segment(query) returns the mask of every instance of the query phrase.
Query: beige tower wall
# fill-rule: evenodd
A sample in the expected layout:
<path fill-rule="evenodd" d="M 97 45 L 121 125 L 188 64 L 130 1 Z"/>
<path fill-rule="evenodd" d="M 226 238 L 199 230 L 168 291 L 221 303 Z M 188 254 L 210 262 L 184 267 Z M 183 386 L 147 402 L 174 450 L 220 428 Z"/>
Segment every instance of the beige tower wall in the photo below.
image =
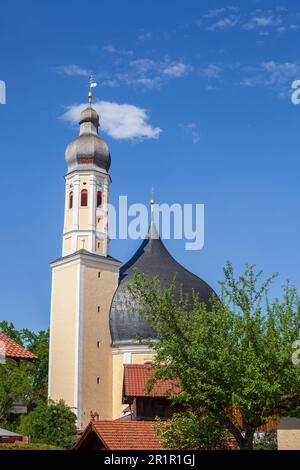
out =
<path fill-rule="evenodd" d="M 111 302 L 117 285 L 116 273 L 115 270 L 109 270 L 99 269 L 97 266 L 85 267 L 84 280 L 84 303 L 83 307 L 84 311 L 83 330 L 83 369 L 82 380 L 83 384 L 82 397 L 82 416 L 83 424 L 86 425 L 90 419 L 90 411 L 97 411 L 102 419 L 112 419 L 112 358 L 110 345 L 111 341 L 109 327 L 109 314 Z M 97 274 L 100 273 L 100 279 Z M 98 307 L 101 309 L 98 313 Z"/>
<path fill-rule="evenodd" d="M 116 261 L 85 252 L 80 252 L 53 262 L 50 351 L 49 380 L 49 397 L 54 400 L 63 399 L 69 406 L 73 407 L 77 415 L 78 427 L 83 428 L 90 420 L 90 411 L 98 411 L 101 418 L 111 419 L 113 414 L 112 381 L 112 361 L 110 343 L 109 320 L 109 311 L 112 298 L 116 288 L 120 263 Z"/>
<path fill-rule="evenodd" d="M 56 401 L 62 399 L 71 407 L 76 407 L 75 392 L 75 376 L 76 344 L 76 318 L 78 306 L 77 292 L 79 264 L 68 265 L 53 270 L 52 277 L 52 289 L 51 322 L 50 329 L 51 339 L 50 343 L 49 386 L 49 394 L 50 398 Z"/>

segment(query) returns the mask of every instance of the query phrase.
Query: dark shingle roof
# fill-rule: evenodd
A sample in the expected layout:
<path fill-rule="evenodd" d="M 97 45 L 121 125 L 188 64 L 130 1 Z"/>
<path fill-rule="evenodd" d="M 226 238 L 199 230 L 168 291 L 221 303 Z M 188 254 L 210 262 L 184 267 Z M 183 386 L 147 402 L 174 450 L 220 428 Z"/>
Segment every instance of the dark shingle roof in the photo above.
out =
<path fill-rule="evenodd" d="M 145 339 L 155 338 L 154 332 L 151 326 L 142 319 L 140 314 L 129 307 L 132 302 L 131 296 L 126 286 L 133 281 L 134 271 L 134 267 L 149 277 L 159 276 L 162 289 L 163 288 L 169 287 L 176 273 L 176 283 L 179 292 L 181 286 L 184 293 L 191 293 L 193 290 L 199 294 L 202 301 L 209 305 L 209 300 L 213 290 L 207 283 L 194 274 L 188 271 L 173 258 L 168 251 L 157 234 L 154 222 L 151 223 L 148 235 L 132 258 L 121 268 L 120 273 L 119 285 L 113 299 L 110 312 L 110 328 L 113 345 L 131 344 L 136 342 L 138 336 Z"/>

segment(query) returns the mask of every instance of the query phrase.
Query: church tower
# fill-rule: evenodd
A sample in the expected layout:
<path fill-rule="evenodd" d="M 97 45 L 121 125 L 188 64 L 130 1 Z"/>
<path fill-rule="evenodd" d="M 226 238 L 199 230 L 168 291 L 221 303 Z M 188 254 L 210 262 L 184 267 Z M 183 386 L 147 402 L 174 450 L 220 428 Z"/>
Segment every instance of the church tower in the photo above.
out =
<path fill-rule="evenodd" d="M 109 173 L 111 158 L 107 144 L 98 134 L 99 116 L 91 104 L 91 90 L 89 96 L 89 105 L 81 112 L 79 136 L 68 144 L 66 151 L 67 173 L 65 177 L 65 205 L 62 250 L 62 257 L 52 263 L 52 281 L 49 372 L 49 398 L 56 401 L 62 399 L 73 408 L 77 416 L 78 429 L 84 426 L 90 421 L 90 411 L 97 410 L 103 419 L 110 419 L 112 406 L 112 373 L 111 342 L 109 328 L 109 312 L 112 299 L 118 283 L 120 263 L 109 255 L 108 218 L 109 191 L 111 180 Z"/>

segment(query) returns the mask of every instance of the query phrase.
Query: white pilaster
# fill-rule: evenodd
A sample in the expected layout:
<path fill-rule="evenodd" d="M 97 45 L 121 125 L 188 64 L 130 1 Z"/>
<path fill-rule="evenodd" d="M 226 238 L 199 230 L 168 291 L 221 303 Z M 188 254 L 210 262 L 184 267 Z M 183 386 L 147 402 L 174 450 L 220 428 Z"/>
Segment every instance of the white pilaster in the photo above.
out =
<path fill-rule="evenodd" d="M 78 224 L 79 208 L 80 188 L 80 178 L 77 174 L 74 178 L 73 203 L 73 230 L 78 230 L 79 226 Z"/>
<path fill-rule="evenodd" d="M 90 175 L 89 182 L 89 229 L 91 232 L 89 238 L 89 243 L 88 250 L 91 252 L 95 252 L 95 241 L 96 219 L 96 179 L 95 175 Z"/>
<path fill-rule="evenodd" d="M 79 210 L 80 188 L 80 179 L 79 175 L 74 176 L 73 189 L 73 228 L 72 226 L 73 231 L 75 231 L 79 229 Z M 72 234 L 72 252 L 75 252 L 77 249 L 77 238 L 76 234 Z"/>
<path fill-rule="evenodd" d="M 104 256 L 108 256 L 108 214 L 109 194 L 109 178 L 105 178 L 103 185 L 103 232 L 105 235 L 105 237 L 103 245 L 104 249 L 103 251 Z"/>
<path fill-rule="evenodd" d="M 80 430 L 82 426 L 82 352 L 83 354 L 82 347 L 83 319 L 83 303 L 84 281 L 83 283 L 84 275 L 84 266 L 79 262 L 77 269 L 76 303 L 76 309 L 75 350 L 75 366 L 74 389 L 74 403 L 76 411 L 77 419 L 77 426 Z"/>
<path fill-rule="evenodd" d="M 64 233 L 66 230 L 66 224 L 67 216 L 67 212 L 69 205 L 69 184 L 70 182 L 66 180 L 65 183 L 65 204 L 64 221 Z"/>

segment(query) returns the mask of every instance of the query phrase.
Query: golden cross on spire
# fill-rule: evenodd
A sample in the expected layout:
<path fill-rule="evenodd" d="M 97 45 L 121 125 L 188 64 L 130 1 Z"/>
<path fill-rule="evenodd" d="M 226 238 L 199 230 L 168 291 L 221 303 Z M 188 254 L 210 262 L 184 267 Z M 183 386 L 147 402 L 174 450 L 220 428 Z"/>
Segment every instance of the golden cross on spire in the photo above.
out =
<path fill-rule="evenodd" d="M 89 86 L 88 99 L 89 105 L 91 105 L 93 96 L 92 92 L 92 88 L 95 88 L 97 86 L 97 82 L 96 84 L 93 74 L 92 76 L 91 74 L 89 82 Z"/>

